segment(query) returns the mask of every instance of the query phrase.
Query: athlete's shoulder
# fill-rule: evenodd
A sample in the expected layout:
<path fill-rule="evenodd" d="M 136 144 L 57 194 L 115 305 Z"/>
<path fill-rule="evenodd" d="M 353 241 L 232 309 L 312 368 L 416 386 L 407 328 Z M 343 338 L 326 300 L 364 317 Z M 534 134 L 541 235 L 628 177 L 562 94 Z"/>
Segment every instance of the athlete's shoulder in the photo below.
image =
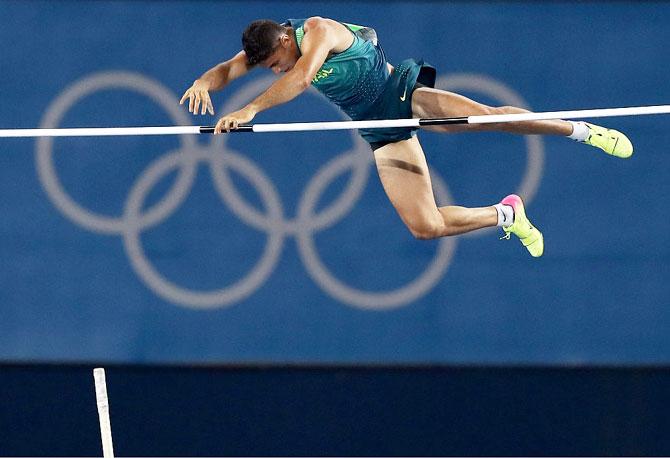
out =
<path fill-rule="evenodd" d="M 304 22 L 304 27 L 306 32 L 312 29 L 327 29 L 332 28 L 337 26 L 340 22 L 329 18 L 325 18 L 320 16 L 311 16 L 313 17 L 306 18 Z"/>

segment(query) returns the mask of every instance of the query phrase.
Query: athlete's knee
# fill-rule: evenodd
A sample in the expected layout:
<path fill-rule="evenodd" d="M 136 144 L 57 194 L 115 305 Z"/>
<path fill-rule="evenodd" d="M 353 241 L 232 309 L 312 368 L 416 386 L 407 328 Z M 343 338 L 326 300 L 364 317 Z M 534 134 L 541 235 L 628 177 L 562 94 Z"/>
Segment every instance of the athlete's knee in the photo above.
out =
<path fill-rule="evenodd" d="M 434 228 L 427 229 L 421 228 L 417 228 L 409 227 L 410 231 L 415 238 L 419 240 L 430 240 L 441 237 L 443 235 L 439 231 Z"/>
<path fill-rule="evenodd" d="M 443 221 L 438 221 L 434 219 L 418 219 L 408 222 L 407 227 L 415 238 L 421 240 L 428 240 L 440 237 L 444 235 L 444 225 Z"/>
<path fill-rule="evenodd" d="M 500 115 L 520 113 L 526 111 L 516 107 L 510 106 L 503 106 L 495 107 L 484 105 L 482 105 L 482 115 Z M 487 123 L 483 124 L 471 124 L 472 130 L 478 131 L 505 130 L 510 127 L 510 123 Z"/>
<path fill-rule="evenodd" d="M 483 116 L 506 114 L 506 107 L 495 107 L 482 104 L 480 103 L 476 114 L 479 115 L 485 115 Z M 499 126 L 499 123 L 491 124 L 493 123 L 485 123 L 481 124 L 468 124 L 468 130 L 473 131 L 481 131 L 498 130 Z"/>
<path fill-rule="evenodd" d="M 507 107 L 496 107 L 483 104 L 479 104 L 477 112 L 477 115 L 493 115 L 506 114 Z"/>

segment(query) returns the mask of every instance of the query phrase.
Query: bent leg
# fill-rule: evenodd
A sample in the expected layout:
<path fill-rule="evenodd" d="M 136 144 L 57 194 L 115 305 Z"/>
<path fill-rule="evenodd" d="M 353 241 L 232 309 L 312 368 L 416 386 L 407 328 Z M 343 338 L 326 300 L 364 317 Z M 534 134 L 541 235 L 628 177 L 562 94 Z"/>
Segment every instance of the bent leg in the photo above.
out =
<path fill-rule="evenodd" d="M 530 111 L 510 106 L 492 107 L 482 104 L 456 93 L 422 86 L 414 91 L 412 97 L 412 106 L 413 116 L 421 118 L 458 117 L 477 115 L 527 113 Z M 544 121 L 529 121 L 505 123 L 441 126 L 432 126 L 429 130 L 444 132 L 492 131 L 502 131 L 519 134 L 542 134 L 567 136 L 572 134 L 572 124 L 562 120 L 546 120 Z"/>
<path fill-rule="evenodd" d="M 430 239 L 438 237 L 465 233 L 478 229 L 497 225 L 497 212 L 494 207 L 470 208 L 454 206 L 437 207 L 433 193 L 428 168 L 422 148 L 417 138 L 413 138 L 390 144 L 378 149 L 374 153 L 377 168 L 384 190 L 402 220 L 414 236 L 420 239 Z"/>

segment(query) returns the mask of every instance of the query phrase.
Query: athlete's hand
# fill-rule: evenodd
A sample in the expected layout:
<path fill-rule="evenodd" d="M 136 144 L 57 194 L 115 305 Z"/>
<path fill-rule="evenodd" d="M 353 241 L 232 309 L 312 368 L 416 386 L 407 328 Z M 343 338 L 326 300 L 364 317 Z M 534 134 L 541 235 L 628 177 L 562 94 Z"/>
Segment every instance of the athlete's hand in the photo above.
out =
<path fill-rule="evenodd" d="M 256 112 L 248 106 L 242 109 L 224 116 L 218 121 L 215 127 L 214 134 L 219 134 L 224 131 L 229 132 L 234 129 L 238 128 L 240 124 L 249 123 L 255 116 Z"/>
<path fill-rule="evenodd" d="M 209 82 L 198 79 L 193 84 L 184 94 L 180 101 L 180 105 L 184 103 L 188 98 L 189 102 L 189 112 L 197 115 L 200 107 L 201 107 L 200 114 L 204 115 L 208 112 L 212 115 L 214 115 L 214 109 L 208 92 L 210 86 Z"/>

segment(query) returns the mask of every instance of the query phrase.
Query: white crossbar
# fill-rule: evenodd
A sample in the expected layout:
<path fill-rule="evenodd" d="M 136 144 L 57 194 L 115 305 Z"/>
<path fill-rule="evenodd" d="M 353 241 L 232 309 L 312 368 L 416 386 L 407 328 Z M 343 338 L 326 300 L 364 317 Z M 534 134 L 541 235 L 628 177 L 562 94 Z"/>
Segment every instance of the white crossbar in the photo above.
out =
<path fill-rule="evenodd" d="M 263 132 L 285 132 L 364 129 L 410 127 L 414 128 L 430 125 L 503 123 L 539 120 L 564 119 L 575 119 L 663 114 L 670 114 L 670 105 L 649 106 L 563 111 L 494 115 L 476 115 L 467 117 L 445 118 L 374 120 L 268 124 L 256 124 L 249 126 L 240 126 L 239 131 L 262 133 Z M 167 126 L 163 127 L 128 127 L 94 128 L 54 128 L 32 129 L 0 129 L 0 138 L 21 137 L 69 137 L 92 136 L 124 136 L 175 135 L 213 133 L 213 126 Z"/>
<path fill-rule="evenodd" d="M 166 135 L 199 134 L 201 129 L 197 126 L 174 126 L 170 127 L 121 127 L 105 128 L 62 128 L 26 129 L 0 129 L 0 137 L 72 137 L 95 136 L 133 136 Z"/>
<path fill-rule="evenodd" d="M 670 114 L 670 105 L 660 105 L 656 106 L 646 106 L 619 108 L 596 109 L 531 113 L 472 116 L 468 117 L 468 124 L 477 124 L 524 121 L 539 120 L 564 119 L 578 119 L 608 117 L 634 116 L 658 114 Z"/>

